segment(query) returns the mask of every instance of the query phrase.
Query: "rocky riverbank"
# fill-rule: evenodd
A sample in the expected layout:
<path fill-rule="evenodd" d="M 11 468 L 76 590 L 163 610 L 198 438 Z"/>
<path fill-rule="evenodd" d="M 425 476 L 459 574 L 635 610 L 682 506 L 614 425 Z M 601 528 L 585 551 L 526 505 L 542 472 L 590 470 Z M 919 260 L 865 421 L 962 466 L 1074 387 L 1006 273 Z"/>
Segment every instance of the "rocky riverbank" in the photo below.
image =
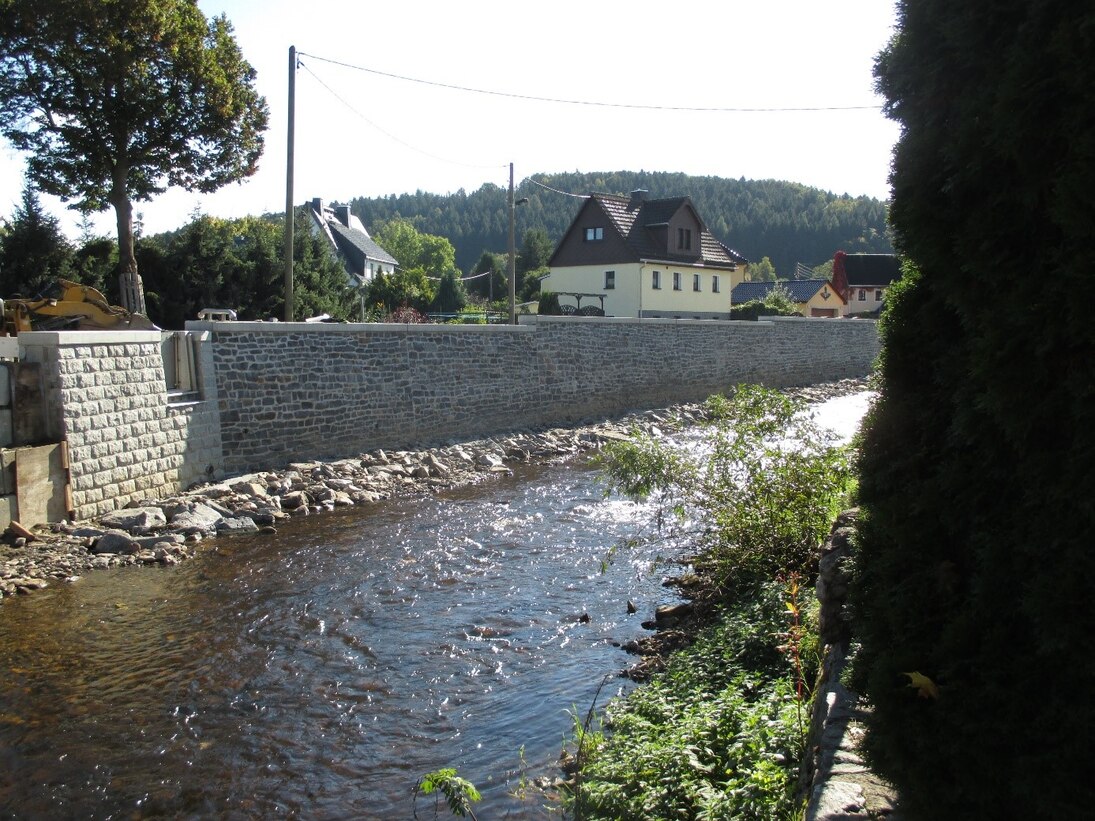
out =
<path fill-rule="evenodd" d="M 0 541 L 0 597 L 29 593 L 61 580 L 74 581 L 91 570 L 129 565 L 171 565 L 193 556 L 209 538 L 248 533 L 276 535 L 278 524 L 284 520 L 387 499 L 467 485 L 511 472 L 509 465 L 565 459 L 630 435 L 636 429 L 655 435 L 703 421 L 704 405 L 693 403 L 628 415 L 623 418 L 570 428 L 522 432 L 423 450 L 386 452 L 381 450 L 334 462 L 293 463 L 283 470 L 261 472 L 195 488 L 167 499 L 148 499 L 90 522 L 65 522 L 28 528 L 14 522 Z M 863 379 L 842 381 L 788 391 L 812 403 L 865 389 Z"/>

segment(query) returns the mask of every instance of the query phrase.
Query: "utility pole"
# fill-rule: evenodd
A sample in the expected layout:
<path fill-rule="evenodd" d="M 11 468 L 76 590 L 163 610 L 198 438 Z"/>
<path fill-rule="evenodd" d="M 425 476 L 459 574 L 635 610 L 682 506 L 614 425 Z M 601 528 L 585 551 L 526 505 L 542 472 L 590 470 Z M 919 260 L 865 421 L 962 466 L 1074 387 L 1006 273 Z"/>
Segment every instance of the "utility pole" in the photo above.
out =
<path fill-rule="evenodd" d="M 509 179 L 508 202 L 509 219 L 508 244 L 509 314 L 509 325 L 516 325 L 515 291 L 515 212 L 514 189 L 514 167 L 512 161 L 509 165 Z"/>
<path fill-rule="evenodd" d="M 290 46 L 289 53 L 288 116 L 286 201 L 284 248 L 284 280 L 285 322 L 293 322 L 294 313 L 293 270 L 294 231 L 294 196 L 293 192 L 294 172 L 295 86 L 297 67 L 297 59 L 295 46 Z"/>

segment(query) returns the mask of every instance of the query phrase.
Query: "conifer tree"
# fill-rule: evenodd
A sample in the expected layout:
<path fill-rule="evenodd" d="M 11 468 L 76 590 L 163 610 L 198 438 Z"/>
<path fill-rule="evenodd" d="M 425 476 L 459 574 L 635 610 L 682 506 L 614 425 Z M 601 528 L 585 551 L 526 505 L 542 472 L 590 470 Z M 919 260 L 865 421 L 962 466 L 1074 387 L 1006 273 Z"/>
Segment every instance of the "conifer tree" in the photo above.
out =
<path fill-rule="evenodd" d="M 1091 59 L 1095 9 L 1089 2 L 1040 0 L 901 0 L 897 35 L 876 62 L 878 85 L 903 130 L 893 161 L 891 214 L 896 248 L 908 260 L 903 281 L 891 291 L 883 324 L 882 389 L 863 436 L 860 493 L 863 510 L 854 598 L 861 649 L 856 660 L 857 680 L 874 704 L 866 744 L 871 762 L 898 786 L 909 818 L 1080 818 L 1091 812 L 1086 753 L 1095 734 L 1095 628 L 1088 603 L 1095 570 L 1095 505 L 1089 492 L 1095 455 L 1095 328 L 1089 308 L 1095 298 L 1095 211 L 1090 194 L 1095 181 L 1095 62 Z"/>

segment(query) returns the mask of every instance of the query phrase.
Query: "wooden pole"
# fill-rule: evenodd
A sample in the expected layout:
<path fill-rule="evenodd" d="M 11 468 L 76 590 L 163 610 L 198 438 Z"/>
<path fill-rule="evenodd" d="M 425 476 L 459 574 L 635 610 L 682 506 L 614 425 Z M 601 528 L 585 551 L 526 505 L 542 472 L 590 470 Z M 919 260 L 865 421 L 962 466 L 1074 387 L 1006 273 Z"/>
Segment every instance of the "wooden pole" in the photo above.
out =
<path fill-rule="evenodd" d="M 297 59 L 295 45 L 289 48 L 288 120 L 286 199 L 284 243 L 284 297 L 285 305 L 284 318 L 286 322 L 292 322 L 294 317 L 293 262 L 294 240 L 294 199 L 293 188 L 294 176 L 295 82 L 297 67 Z"/>
<path fill-rule="evenodd" d="M 509 313 L 509 324 L 516 325 L 515 293 L 515 212 L 514 189 L 514 167 L 511 161 L 509 170 L 508 211 L 509 209 L 508 243 Z"/>

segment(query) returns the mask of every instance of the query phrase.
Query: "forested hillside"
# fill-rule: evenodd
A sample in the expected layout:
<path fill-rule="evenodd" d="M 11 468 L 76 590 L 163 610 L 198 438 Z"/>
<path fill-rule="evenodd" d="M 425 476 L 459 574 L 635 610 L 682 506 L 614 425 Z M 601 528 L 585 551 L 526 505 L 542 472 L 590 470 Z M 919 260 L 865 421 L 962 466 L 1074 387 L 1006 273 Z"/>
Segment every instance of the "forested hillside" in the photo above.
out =
<path fill-rule="evenodd" d="M 600 193 L 627 194 L 636 189 L 646 189 L 653 198 L 689 195 L 716 237 L 751 260 L 769 256 L 781 276 L 790 276 L 798 262 L 813 266 L 832 259 L 834 251 L 892 253 L 886 225 L 886 204 L 873 198 L 838 195 L 794 183 L 770 180 L 736 180 L 658 172 L 582 173 L 535 174 L 518 185 L 516 198 L 528 197 L 529 203 L 516 208 L 517 243 L 528 229 L 544 228 L 553 243 L 558 240 L 580 208 L 582 200 L 549 189 L 576 194 Z M 381 221 L 397 217 L 410 218 L 421 232 L 447 237 L 457 249 L 456 262 L 461 271 L 470 271 L 484 250 L 505 251 L 508 242 L 507 190 L 489 183 L 469 194 L 462 190 L 446 195 L 421 192 L 377 198 L 356 198 L 351 201 L 352 210 L 370 229 Z"/>

